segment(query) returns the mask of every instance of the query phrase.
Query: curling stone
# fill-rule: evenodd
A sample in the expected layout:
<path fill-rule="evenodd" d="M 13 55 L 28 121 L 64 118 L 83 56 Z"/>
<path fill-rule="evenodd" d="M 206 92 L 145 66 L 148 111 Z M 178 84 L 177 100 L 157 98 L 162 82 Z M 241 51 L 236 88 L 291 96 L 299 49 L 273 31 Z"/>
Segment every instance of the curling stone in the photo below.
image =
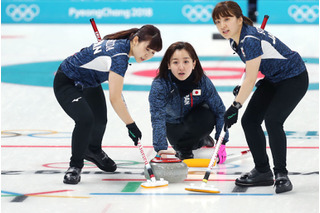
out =
<path fill-rule="evenodd" d="M 152 169 L 156 179 L 158 180 L 162 178 L 170 183 L 176 183 L 184 181 L 186 179 L 188 172 L 188 167 L 183 161 L 178 158 L 176 158 L 173 153 L 165 153 L 165 155 L 173 155 L 174 157 L 169 157 L 164 158 L 162 154 L 159 157 L 158 155 L 150 161 L 150 165 Z M 144 171 L 145 176 L 147 179 L 151 179 L 150 178 L 145 166 Z"/>

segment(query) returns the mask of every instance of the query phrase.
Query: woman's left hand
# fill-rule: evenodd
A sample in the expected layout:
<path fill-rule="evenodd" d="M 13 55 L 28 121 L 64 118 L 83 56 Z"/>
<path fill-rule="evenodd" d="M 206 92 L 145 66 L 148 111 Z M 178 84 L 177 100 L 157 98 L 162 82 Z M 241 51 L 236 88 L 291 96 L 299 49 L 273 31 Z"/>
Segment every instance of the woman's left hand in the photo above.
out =
<path fill-rule="evenodd" d="M 230 128 L 231 126 L 237 122 L 238 118 L 238 108 L 234 107 L 236 106 L 231 105 L 225 113 L 224 116 L 225 127 L 224 131 L 226 131 L 226 128 Z"/>
<path fill-rule="evenodd" d="M 221 144 L 221 145 L 218 152 L 218 164 L 223 164 L 226 160 L 227 159 L 226 146 L 223 144 Z"/>

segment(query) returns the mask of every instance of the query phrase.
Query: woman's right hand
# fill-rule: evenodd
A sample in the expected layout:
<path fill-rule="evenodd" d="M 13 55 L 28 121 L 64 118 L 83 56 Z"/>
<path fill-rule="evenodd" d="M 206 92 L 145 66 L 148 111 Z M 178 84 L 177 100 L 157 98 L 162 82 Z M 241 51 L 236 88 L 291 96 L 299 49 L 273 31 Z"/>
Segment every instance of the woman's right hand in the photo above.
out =
<path fill-rule="evenodd" d="M 176 153 L 176 151 L 174 150 L 161 150 L 157 152 L 157 156 L 155 157 L 162 157 L 166 158 L 168 154 L 169 155 L 175 155 Z"/>
<path fill-rule="evenodd" d="M 135 123 L 135 122 L 132 123 L 125 126 L 128 128 L 128 133 L 130 138 L 134 141 L 134 145 L 137 146 L 138 144 L 138 139 L 139 141 L 142 137 L 142 133 L 141 132 Z"/>

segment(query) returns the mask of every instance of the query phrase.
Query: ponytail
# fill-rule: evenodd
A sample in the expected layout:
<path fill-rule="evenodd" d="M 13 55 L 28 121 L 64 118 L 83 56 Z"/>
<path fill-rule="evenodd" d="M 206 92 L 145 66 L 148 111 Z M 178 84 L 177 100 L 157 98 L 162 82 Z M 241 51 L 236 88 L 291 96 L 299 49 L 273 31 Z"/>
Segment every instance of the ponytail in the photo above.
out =
<path fill-rule="evenodd" d="M 140 29 L 136 28 L 131 28 L 131 29 L 118 32 L 111 34 L 106 35 L 103 39 L 105 40 L 110 39 L 127 39 L 131 40 L 132 38 L 130 37 L 134 37 L 133 35 Z"/>
<path fill-rule="evenodd" d="M 253 21 L 249 18 L 245 16 L 242 16 L 243 20 L 244 23 L 248 25 L 253 26 Z"/>
<path fill-rule="evenodd" d="M 162 41 L 161 34 L 159 30 L 159 29 L 152 25 L 145 25 L 140 28 L 141 29 L 135 28 L 131 28 L 131 29 L 118 32 L 104 36 L 103 40 L 113 39 L 117 40 L 118 39 L 127 39 L 131 41 L 136 35 L 139 39 L 138 40 L 139 42 L 146 41 L 150 41 L 148 48 L 152 49 L 156 51 L 161 51 L 162 47 Z"/>

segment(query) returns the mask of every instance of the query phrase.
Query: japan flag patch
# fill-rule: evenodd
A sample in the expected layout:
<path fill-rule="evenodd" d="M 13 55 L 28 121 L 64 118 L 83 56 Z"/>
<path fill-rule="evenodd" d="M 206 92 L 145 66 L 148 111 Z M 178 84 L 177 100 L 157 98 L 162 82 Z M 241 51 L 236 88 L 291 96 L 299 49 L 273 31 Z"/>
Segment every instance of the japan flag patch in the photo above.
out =
<path fill-rule="evenodd" d="M 192 95 L 195 96 L 201 96 L 201 89 L 195 89 L 192 91 Z"/>

